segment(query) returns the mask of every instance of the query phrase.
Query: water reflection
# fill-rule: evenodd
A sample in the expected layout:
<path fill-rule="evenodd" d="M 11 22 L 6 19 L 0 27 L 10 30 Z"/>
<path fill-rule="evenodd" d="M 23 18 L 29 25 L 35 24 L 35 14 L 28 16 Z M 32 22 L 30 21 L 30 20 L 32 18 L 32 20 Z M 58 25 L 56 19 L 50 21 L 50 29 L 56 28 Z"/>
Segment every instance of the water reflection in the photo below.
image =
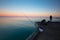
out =
<path fill-rule="evenodd" d="M 10 17 L 12 18 L 0 18 L 0 40 L 25 40 L 35 29 L 35 27 L 34 22 L 39 21 L 43 20 L 41 19 L 46 19 L 48 22 L 49 18 L 30 18 L 33 22 L 34 23 L 29 22 L 31 21 L 26 18 L 21 18 L 17 17 L 19 18 L 15 17 L 14 18 Z M 53 22 L 55 20 L 56 21 L 60 20 L 60 19 L 57 19 L 53 18 Z"/>

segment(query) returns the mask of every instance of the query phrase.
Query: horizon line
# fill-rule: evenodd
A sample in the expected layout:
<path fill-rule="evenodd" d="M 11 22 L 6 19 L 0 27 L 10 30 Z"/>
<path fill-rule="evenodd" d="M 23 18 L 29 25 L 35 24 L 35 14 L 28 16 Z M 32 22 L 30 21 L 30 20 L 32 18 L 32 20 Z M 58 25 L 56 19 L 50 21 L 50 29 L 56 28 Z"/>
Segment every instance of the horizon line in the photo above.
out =
<path fill-rule="evenodd" d="M 32 18 L 37 17 L 50 17 L 48 16 L 0 16 L 1 17 L 34 17 Z M 53 17 L 54 17 L 54 16 L 53 15 Z"/>

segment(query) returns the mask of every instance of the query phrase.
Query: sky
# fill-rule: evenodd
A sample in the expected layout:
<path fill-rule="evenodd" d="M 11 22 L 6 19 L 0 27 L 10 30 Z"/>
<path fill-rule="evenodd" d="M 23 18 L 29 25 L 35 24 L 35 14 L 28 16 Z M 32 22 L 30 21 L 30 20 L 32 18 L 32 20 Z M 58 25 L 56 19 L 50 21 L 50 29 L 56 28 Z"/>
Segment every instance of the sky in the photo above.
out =
<path fill-rule="evenodd" d="M 24 15 L 29 16 L 35 16 L 33 17 L 38 16 L 47 16 L 51 15 L 55 17 L 60 17 L 60 0 L 0 0 L 0 16 L 26 16 Z"/>

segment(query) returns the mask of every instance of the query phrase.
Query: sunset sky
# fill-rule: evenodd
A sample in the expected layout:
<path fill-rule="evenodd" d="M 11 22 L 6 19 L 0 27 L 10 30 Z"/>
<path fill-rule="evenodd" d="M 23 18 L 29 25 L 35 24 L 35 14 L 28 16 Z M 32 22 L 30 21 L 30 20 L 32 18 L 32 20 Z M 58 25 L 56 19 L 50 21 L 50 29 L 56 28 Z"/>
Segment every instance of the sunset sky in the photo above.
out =
<path fill-rule="evenodd" d="M 38 16 L 47 16 L 51 15 L 55 17 L 58 16 L 56 17 L 60 17 L 60 0 L 0 0 L 0 16 L 25 16 L 23 15 L 30 16 L 35 16 L 33 17 Z"/>

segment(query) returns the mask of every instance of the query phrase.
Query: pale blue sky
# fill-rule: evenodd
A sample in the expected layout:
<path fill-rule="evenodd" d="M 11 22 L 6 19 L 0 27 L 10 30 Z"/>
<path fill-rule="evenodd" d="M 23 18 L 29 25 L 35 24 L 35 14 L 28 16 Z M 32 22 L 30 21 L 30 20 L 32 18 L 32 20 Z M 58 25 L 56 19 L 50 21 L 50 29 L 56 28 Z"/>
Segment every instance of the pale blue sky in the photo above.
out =
<path fill-rule="evenodd" d="M 3 8 L 5 11 L 5 9 L 11 11 L 21 11 L 21 10 L 25 12 L 48 12 L 52 11 L 50 12 L 59 11 L 60 9 L 60 0 L 0 0 L 0 8 Z"/>

